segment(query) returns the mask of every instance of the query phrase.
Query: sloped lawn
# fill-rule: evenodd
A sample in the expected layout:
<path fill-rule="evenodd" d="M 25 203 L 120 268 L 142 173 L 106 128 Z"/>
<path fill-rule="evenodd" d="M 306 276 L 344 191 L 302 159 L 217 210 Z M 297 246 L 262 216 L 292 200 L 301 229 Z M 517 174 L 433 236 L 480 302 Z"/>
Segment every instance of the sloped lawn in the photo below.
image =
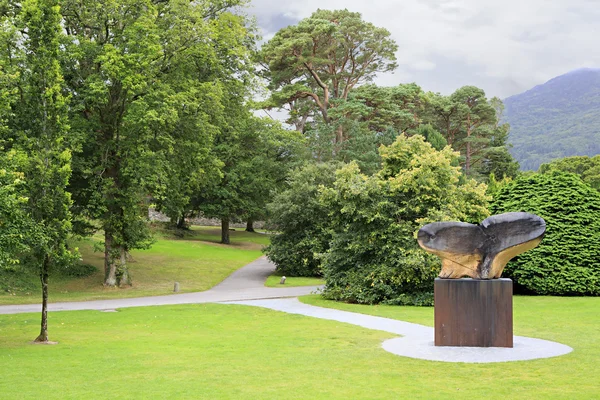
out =
<path fill-rule="evenodd" d="M 66 274 L 52 274 L 50 278 L 50 301 L 77 301 L 101 299 L 124 298 L 169 294 L 173 293 L 174 282 L 180 282 L 180 293 L 206 290 L 219 283 L 236 270 L 261 256 L 261 248 L 268 243 L 269 236 L 259 233 L 250 233 L 236 230 L 231 232 L 232 245 L 219 245 L 220 229 L 213 227 L 195 227 L 182 238 L 162 233 L 158 233 L 156 242 L 149 250 L 134 250 L 128 265 L 133 279 L 133 286 L 129 288 L 104 288 L 102 284 L 103 280 L 103 253 L 94 251 L 94 243 L 100 243 L 102 239 L 100 235 L 73 244 L 79 248 L 84 263 L 93 265 L 96 269 L 95 273 L 82 278 L 71 277 Z M 13 294 L 0 294 L 0 304 L 21 304 L 41 302 L 41 292 L 38 288 Z M 39 284 L 35 274 L 31 274 L 32 286 L 36 288 Z"/>

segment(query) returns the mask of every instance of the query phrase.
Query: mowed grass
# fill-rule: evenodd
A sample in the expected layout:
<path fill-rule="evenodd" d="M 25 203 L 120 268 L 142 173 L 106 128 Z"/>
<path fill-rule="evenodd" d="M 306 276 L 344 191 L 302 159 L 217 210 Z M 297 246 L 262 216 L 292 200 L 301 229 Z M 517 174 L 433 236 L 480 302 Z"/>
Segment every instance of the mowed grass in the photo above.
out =
<path fill-rule="evenodd" d="M 317 286 L 325 284 L 325 280 L 321 278 L 309 277 L 290 277 L 286 276 L 285 284 L 280 284 L 282 274 L 277 272 L 268 277 L 265 282 L 265 286 L 269 287 L 282 288 L 288 287 L 309 286 Z"/>
<path fill-rule="evenodd" d="M 453 364 L 445 368 L 437 368 L 439 363 L 429 363 L 435 365 L 439 377 L 433 379 L 446 381 L 449 386 L 456 379 L 456 397 L 487 396 L 492 398 L 555 399 L 600 399 L 600 381 L 598 377 L 600 370 L 600 297 L 554 297 L 514 296 L 513 301 L 514 333 L 517 335 L 545 339 L 569 345 L 575 350 L 567 355 L 549 359 L 493 364 Z M 422 307 L 372 306 L 341 303 L 323 299 L 319 294 L 300 297 L 301 302 L 317 306 L 373 315 L 433 326 L 433 307 Z"/>
<path fill-rule="evenodd" d="M 575 348 L 572 353 L 557 358 L 518 362 L 483 364 L 460 364 L 424 361 L 391 355 L 381 348 L 382 341 L 395 335 L 341 323 L 282 313 L 254 307 L 210 304 L 121 309 L 117 314 L 88 311 L 50 313 L 50 336 L 61 343 L 54 346 L 33 345 L 28 343 L 38 332 L 39 314 L 1 315 L 0 323 L 0 398 L 38 399 L 41 392 L 46 399 L 143 399 L 147 398 L 198 399 L 579 399 L 599 399 L 598 361 L 600 357 L 600 298 L 516 297 L 515 302 L 515 329 L 518 334 L 559 341 Z M 305 302 L 394 317 L 432 325 L 432 309 L 411 307 L 375 307 L 332 304 L 310 295 Z"/>
<path fill-rule="evenodd" d="M 84 263 L 90 264 L 98 268 L 95 273 L 84 278 L 68 278 L 53 273 L 50 277 L 50 302 L 122 298 L 169 294 L 173 293 L 174 282 L 180 282 L 180 292 L 204 291 L 222 281 L 234 271 L 261 256 L 261 248 L 268 243 L 268 235 L 257 233 L 249 233 L 242 230 L 231 231 L 231 245 L 220 245 L 220 227 L 194 227 L 182 239 L 162 232 L 157 235 L 157 240 L 149 250 L 135 250 L 131 252 L 132 258 L 128 263 L 134 286 L 123 288 L 106 288 L 102 285 L 104 276 L 103 263 L 103 252 L 94 251 L 94 243 L 102 242 L 102 237 L 98 235 L 75 244 L 79 248 Z M 14 295 L 0 294 L 0 304 L 20 304 L 40 302 L 40 290 Z"/>

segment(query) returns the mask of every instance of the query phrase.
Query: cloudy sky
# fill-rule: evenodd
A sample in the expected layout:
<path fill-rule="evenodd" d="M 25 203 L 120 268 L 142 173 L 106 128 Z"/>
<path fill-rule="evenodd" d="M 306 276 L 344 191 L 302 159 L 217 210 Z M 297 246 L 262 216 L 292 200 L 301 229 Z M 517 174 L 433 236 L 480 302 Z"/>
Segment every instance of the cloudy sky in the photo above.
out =
<path fill-rule="evenodd" d="M 600 67 L 600 0 L 295 0 L 253 0 L 249 12 L 255 15 L 262 30 L 263 36 L 267 41 L 279 29 L 309 16 L 317 9 L 346 9 L 362 13 L 364 20 L 389 30 L 399 46 L 397 57 L 399 66 L 393 74 L 381 75 L 375 82 L 381 85 L 394 85 L 399 83 L 416 82 L 425 89 L 448 94 L 461 86 L 469 84 L 483 88 L 489 97 L 496 96 L 503 98 L 525 91 L 536 85 L 574 69 L 586 67 Z"/>

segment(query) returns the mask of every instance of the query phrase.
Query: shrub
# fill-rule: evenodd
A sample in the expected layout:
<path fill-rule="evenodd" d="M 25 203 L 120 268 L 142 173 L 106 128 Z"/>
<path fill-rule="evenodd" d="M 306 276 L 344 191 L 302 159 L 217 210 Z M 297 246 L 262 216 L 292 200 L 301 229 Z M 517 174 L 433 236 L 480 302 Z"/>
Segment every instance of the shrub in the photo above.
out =
<path fill-rule="evenodd" d="M 536 214 L 545 219 L 547 226 L 546 235 L 539 246 L 513 259 L 505 268 L 504 275 L 513 279 L 518 292 L 547 295 L 600 295 L 600 193 L 574 175 L 560 172 L 549 172 L 520 177 L 499 190 L 490 209 L 494 214 L 515 211 L 524 211 Z"/>
<path fill-rule="evenodd" d="M 558 159 L 546 164 L 542 164 L 539 169 L 539 173 L 550 173 L 554 171 L 569 172 L 577 175 L 586 183 L 596 190 L 600 191 L 600 154 L 592 157 L 584 156 L 575 156 Z"/>
<path fill-rule="evenodd" d="M 323 189 L 321 199 L 324 209 L 329 210 L 329 227 L 332 237 L 330 248 L 324 256 L 322 268 L 326 280 L 325 297 L 336 300 L 359 303 L 378 303 L 428 305 L 432 304 L 433 281 L 439 270 L 441 264 L 438 258 L 426 253 L 418 247 L 414 234 L 420 226 L 428 222 L 453 219 L 479 222 L 488 215 L 485 185 L 478 185 L 471 179 L 460 185 L 461 173 L 458 167 L 452 165 L 458 155 L 448 147 L 438 152 L 419 135 L 409 138 L 402 135 L 392 145 L 381 149 L 383 167 L 377 175 L 371 177 L 361 174 L 356 164 L 351 164 L 337 171 L 337 178 L 332 188 Z"/>
<path fill-rule="evenodd" d="M 97 272 L 98 268 L 90 264 L 83 263 L 76 261 L 70 265 L 66 268 L 60 268 L 57 272 L 61 275 L 65 277 L 76 278 L 81 278 L 90 276 Z"/>
<path fill-rule="evenodd" d="M 335 179 L 335 170 L 338 164 L 323 163 L 319 164 L 309 164 L 292 172 L 289 179 L 289 188 L 277 195 L 269 206 L 269 225 L 278 233 L 271 238 L 271 244 L 265 249 L 265 253 L 270 260 L 276 264 L 277 271 L 287 276 L 320 276 L 321 272 L 319 256 L 329 248 L 330 235 L 326 229 L 327 217 L 327 212 L 318 200 L 319 191 L 321 187 L 331 186 Z"/>

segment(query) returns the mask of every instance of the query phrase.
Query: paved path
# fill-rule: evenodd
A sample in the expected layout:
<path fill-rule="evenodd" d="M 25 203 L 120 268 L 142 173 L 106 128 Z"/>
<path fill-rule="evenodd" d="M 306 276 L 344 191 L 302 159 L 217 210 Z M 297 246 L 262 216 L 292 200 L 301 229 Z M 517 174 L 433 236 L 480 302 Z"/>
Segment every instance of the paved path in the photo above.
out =
<path fill-rule="evenodd" d="M 365 328 L 389 332 L 403 336 L 384 341 L 382 345 L 383 349 L 397 355 L 413 358 L 435 361 L 475 363 L 484 363 L 528 360 L 553 357 L 563 355 L 573 351 L 570 347 L 562 344 L 540 339 L 514 336 L 514 348 L 443 347 L 434 346 L 434 332 L 433 328 L 417 324 L 386 318 L 313 306 L 301 303 L 297 298 L 290 299 L 237 301 L 229 303 L 263 307 L 284 312 L 337 321 L 357 325 Z"/>
<path fill-rule="evenodd" d="M 130 307 L 164 305 L 221 302 L 233 300 L 242 300 L 293 297 L 309 294 L 317 290 L 319 286 L 278 288 L 270 288 L 263 286 L 266 279 L 276 268 L 264 257 L 262 257 L 236 271 L 223 281 L 209 290 L 202 292 L 122 299 L 84 301 L 80 302 L 70 302 L 50 303 L 48 307 L 49 311 L 96 310 L 103 310 Z M 16 305 L 0 306 L 0 314 L 10 314 L 30 312 L 41 312 L 41 304 L 31 304 L 29 305 Z"/>

